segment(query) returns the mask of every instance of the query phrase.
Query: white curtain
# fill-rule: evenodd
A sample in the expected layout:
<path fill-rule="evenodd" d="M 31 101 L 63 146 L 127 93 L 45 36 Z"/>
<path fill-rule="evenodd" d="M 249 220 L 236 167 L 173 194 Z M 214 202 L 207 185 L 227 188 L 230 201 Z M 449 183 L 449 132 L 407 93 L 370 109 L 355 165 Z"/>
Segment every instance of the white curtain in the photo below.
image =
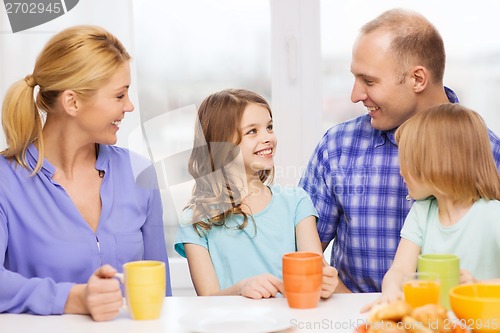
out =
<path fill-rule="evenodd" d="M 88 24 L 101 26 L 108 30 L 119 38 L 134 58 L 133 25 L 133 19 L 132 0 L 81 0 L 74 8 L 63 15 L 51 21 L 36 27 L 16 33 L 12 33 L 5 7 L 0 4 L 0 103 L 2 103 L 6 92 L 12 83 L 32 73 L 36 57 L 50 37 L 64 28 L 76 25 Z M 128 138 L 134 129 L 139 128 L 139 108 L 137 94 L 136 72 L 134 63 L 132 60 L 132 85 L 130 91 L 130 95 L 135 107 L 135 112 L 128 114 L 118 133 L 118 145 L 126 147 L 128 143 Z M 0 151 L 5 148 L 4 130 L 0 129 Z"/>

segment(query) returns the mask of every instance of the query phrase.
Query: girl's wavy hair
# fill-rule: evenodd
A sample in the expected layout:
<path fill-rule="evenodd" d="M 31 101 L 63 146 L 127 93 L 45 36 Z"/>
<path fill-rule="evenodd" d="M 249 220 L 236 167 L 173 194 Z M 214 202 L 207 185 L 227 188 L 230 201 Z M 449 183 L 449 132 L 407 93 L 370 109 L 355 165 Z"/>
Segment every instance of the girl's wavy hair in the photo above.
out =
<path fill-rule="evenodd" d="M 246 179 L 239 179 L 233 175 L 227 166 L 231 164 L 239 154 L 239 144 L 242 138 L 240 124 L 244 110 L 250 104 L 259 105 L 267 109 L 272 119 L 272 113 L 269 105 L 263 97 L 253 92 L 243 89 L 227 89 L 208 96 L 201 104 L 198 111 L 198 122 L 195 127 L 195 134 L 193 148 L 188 164 L 188 170 L 195 182 L 192 192 L 192 198 L 184 209 L 191 209 L 193 226 L 197 232 L 210 230 L 214 226 L 226 226 L 226 221 L 230 216 L 238 214 L 243 216 L 243 223 L 239 225 L 238 229 L 246 228 L 248 221 L 248 215 L 242 209 L 241 189 Z M 272 170 L 259 170 L 259 178 L 264 183 L 272 182 L 274 175 L 274 167 Z"/>

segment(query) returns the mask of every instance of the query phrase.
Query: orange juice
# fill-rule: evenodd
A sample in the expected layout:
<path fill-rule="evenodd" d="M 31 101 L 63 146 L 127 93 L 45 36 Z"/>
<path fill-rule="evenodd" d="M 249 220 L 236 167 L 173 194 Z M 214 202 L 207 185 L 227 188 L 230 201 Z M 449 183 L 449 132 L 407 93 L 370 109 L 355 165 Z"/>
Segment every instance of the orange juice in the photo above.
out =
<path fill-rule="evenodd" d="M 439 282 L 435 281 L 425 280 L 408 280 L 403 285 L 403 290 L 405 301 L 409 304 L 414 308 L 427 304 L 439 304 L 440 298 L 440 287 Z"/>

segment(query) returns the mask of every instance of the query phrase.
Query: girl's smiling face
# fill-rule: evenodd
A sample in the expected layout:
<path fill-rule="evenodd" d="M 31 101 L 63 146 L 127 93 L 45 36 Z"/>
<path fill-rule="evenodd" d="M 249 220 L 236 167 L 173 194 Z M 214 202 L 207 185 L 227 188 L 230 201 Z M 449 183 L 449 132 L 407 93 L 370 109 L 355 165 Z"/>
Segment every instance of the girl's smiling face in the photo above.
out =
<path fill-rule="evenodd" d="M 255 175 L 258 171 L 265 170 L 271 170 L 274 166 L 274 161 L 273 159 L 277 143 L 277 140 L 273 128 L 273 122 L 270 113 L 265 107 L 255 104 L 249 103 L 244 110 L 240 125 L 241 140 L 239 146 L 243 159 L 247 175 L 251 176 Z"/>

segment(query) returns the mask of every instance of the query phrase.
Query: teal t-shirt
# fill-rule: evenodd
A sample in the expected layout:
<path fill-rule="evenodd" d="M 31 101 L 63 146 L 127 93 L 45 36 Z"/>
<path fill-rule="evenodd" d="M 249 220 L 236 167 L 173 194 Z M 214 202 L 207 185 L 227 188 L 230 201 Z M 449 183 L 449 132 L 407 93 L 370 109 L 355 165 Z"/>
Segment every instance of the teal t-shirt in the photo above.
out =
<path fill-rule="evenodd" d="M 309 216 L 317 216 L 317 212 L 309 196 L 302 188 L 292 187 L 270 186 L 272 194 L 272 199 L 266 208 L 253 216 L 255 223 L 249 217 L 247 226 L 241 230 L 234 228 L 243 222 L 242 216 L 233 216 L 227 222 L 227 227 L 213 227 L 201 237 L 196 232 L 192 226 L 192 211 L 184 210 L 181 225 L 178 230 L 174 249 L 185 258 L 184 243 L 190 243 L 199 245 L 208 249 L 217 275 L 220 287 L 224 289 L 246 278 L 265 273 L 270 273 L 282 279 L 282 255 L 289 252 L 296 252 L 295 228 L 303 219 Z"/>
<path fill-rule="evenodd" d="M 477 279 L 485 279 L 500 278 L 500 201 L 481 199 L 475 202 L 468 212 L 453 226 L 444 226 L 439 222 L 437 202 L 434 198 L 414 203 L 406 219 L 401 232 L 401 237 L 407 239 L 421 247 L 421 253 L 443 253 L 456 254 L 460 259 L 461 269 L 466 269 Z"/>

